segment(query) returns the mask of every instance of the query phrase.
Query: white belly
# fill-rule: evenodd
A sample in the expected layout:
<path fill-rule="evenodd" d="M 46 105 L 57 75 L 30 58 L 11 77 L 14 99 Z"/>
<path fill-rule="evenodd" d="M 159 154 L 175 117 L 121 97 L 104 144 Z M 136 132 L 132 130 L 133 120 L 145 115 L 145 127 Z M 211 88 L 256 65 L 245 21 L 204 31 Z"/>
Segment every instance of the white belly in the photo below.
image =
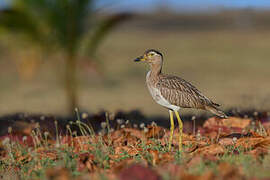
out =
<path fill-rule="evenodd" d="M 178 106 L 176 106 L 171 104 L 162 96 L 160 91 L 156 88 L 149 86 L 147 82 L 147 86 L 150 93 L 153 99 L 159 104 L 165 107 L 175 111 L 177 111 L 181 108 Z M 148 77 L 150 73 L 150 70 L 147 74 L 146 80 L 148 80 Z"/>

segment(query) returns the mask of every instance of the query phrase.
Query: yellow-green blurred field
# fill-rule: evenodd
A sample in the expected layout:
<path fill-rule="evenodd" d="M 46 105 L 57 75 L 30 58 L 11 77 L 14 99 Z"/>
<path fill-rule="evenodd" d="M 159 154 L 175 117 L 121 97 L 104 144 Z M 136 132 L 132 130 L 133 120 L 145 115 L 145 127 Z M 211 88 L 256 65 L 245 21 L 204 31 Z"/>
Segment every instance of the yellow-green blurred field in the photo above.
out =
<path fill-rule="evenodd" d="M 206 95 L 222 105 L 222 109 L 227 109 L 232 107 L 245 108 L 254 108 L 266 110 L 270 110 L 270 29 L 258 28 L 229 28 L 203 29 L 199 26 L 193 30 L 185 30 L 177 28 L 168 28 L 154 29 L 164 25 L 154 18 L 146 21 L 156 21 L 157 25 L 152 28 L 146 28 L 132 19 L 128 22 L 123 24 L 110 34 L 98 51 L 98 56 L 93 63 L 79 61 L 80 99 L 81 109 L 91 112 L 95 112 L 103 109 L 113 112 L 117 110 L 130 110 L 139 109 L 149 115 L 158 115 L 167 114 L 167 110 L 162 108 L 152 100 L 145 85 L 145 77 L 148 67 L 144 64 L 133 63 L 133 59 L 142 54 L 146 49 L 153 48 L 160 50 L 164 54 L 165 62 L 163 70 L 166 73 L 173 73 L 191 82 Z M 20 111 L 64 114 L 66 113 L 66 105 L 65 92 L 62 87 L 61 80 L 62 62 L 55 59 L 47 59 L 36 51 L 17 44 L 15 48 L 7 52 L 5 47 L 1 48 L 0 65 L 0 114 L 11 113 Z M 25 69 L 23 65 L 25 61 L 29 62 L 40 59 Z M 8 42 L 8 46 L 12 46 L 16 39 Z M 39 64 L 37 69 L 35 63 Z"/>

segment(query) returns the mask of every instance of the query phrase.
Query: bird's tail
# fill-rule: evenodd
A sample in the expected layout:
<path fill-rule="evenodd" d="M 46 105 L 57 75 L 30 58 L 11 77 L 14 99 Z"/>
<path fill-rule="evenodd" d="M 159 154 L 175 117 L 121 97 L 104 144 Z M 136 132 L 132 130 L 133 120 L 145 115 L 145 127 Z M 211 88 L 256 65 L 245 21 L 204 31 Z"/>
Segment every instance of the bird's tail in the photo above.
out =
<path fill-rule="evenodd" d="M 222 118 L 228 118 L 228 116 L 222 111 L 215 106 L 213 105 L 211 106 L 206 106 L 205 109 Z"/>

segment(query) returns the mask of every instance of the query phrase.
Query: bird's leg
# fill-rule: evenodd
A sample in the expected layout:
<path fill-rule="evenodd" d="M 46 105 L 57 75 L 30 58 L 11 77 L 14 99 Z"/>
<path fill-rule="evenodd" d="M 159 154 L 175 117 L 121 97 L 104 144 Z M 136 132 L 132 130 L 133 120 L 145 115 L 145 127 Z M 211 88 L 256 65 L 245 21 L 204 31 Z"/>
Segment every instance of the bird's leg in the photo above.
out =
<path fill-rule="evenodd" d="M 171 150 L 171 146 L 173 138 L 174 125 L 173 112 L 172 110 L 169 110 L 170 118 L 170 124 L 171 122 L 170 131 L 169 146 L 169 152 Z"/>
<path fill-rule="evenodd" d="M 179 111 L 175 111 L 176 116 L 178 121 L 179 127 L 179 151 L 182 151 L 182 138 L 183 124 L 178 112 Z"/>

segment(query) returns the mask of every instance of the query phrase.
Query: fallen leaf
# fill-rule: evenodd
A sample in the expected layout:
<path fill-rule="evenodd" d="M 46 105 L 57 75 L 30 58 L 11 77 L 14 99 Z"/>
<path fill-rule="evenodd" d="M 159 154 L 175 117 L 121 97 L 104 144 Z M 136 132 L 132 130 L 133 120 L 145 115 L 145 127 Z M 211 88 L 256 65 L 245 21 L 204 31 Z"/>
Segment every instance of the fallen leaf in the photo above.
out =
<path fill-rule="evenodd" d="M 192 153 L 195 154 L 210 155 L 220 155 L 224 154 L 225 150 L 224 149 L 221 145 L 217 144 L 211 144 L 211 145 L 199 148 L 194 152 Z"/>
<path fill-rule="evenodd" d="M 164 130 L 165 129 L 158 126 L 154 126 L 148 125 L 147 127 L 148 131 L 149 132 L 145 133 L 146 138 L 158 138 L 158 139 L 162 138 L 165 133 Z"/>
<path fill-rule="evenodd" d="M 270 137 L 265 138 L 261 137 L 252 137 L 248 138 L 244 138 L 238 139 L 235 146 L 239 148 L 244 148 L 244 150 L 251 150 L 258 147 L 268 149 L 270 146 Z"/>
<path fill-rule="evenodd" d="M 250 154 L 254 156 L 255 158 L 263 156 L 267 154 L 269 154 L 270 151 L 268 149 L 259 147 L 257 148 L 252 150 L 247 153 Z"/>
<path fill-rule="evenodd" d="M 70 176 L 70 171 L 68 169 L 60 167 L 53 167 L 55 168 L 50 168 L 46 170 L 46 176 L 48 179 L 55 180 L 71 180 L 72 178 L 71 174 Z"/>
<path fill-rule="evenodd" d="M 213 172 L 211 171 L 206 171 L 204 174 L 200 175 L 195 175 L 184 172 L 183 175 L 182 173 L 180 179 L 183 180 L 214 180 L 215 178 L 215 176 Z"/>
<path fill-rule="evenodd" d="M 139 164 L 134 164 L 127 168 L 122 170 L 119 174 L 119 176 L 118 176 L 120 180 L 146 180 L 144 179 L 151 180 L 161 180 L 161 178 L 156 171 L 153 170 L 147 167 L 143 166 Z"/>
<path fill-rule="evenodd" d="M 22 156 L 21 151 L 17 151 L 16 156 L 17 157 L 16 160 L 17 162 L 22 164 L 23 165 L 31 161 L 32 160 L 32 156 L 30 156 L 30 154 L 23 155 Z"/>
<path fill-rule="evenodd" d="M 72 137 L 72 142 L 71 142 L 74 147 L 75 152 L 86 151 L 92 150 L 95 148 L 92 146 L 93 142 L 92 143 L 93 139 L 89 136 L 78 136 L 73 138 Z"/>
<path fill-rule="evenodd" d="M 213 117 L 207 120 L 206 120 L 203 126 L 205 128 L 210 128 L 214 126 L 224 126 L 229 128 L 233 127 L 238 128 L 245 128 L 250 124 L 251 120 L 252 119 L 247 119 L 235 117 L 230 117 L 227 119 L 220 119 L 217 117 Z"/>
<path fill-rule="evenodd" d="M 160 157 L 159 159 L 159 154 L 157 150 L 153 150 L 151 149 L 147 151 L 151 154 L 152 158 L 152 163 L 155 167 L 158 162 L 159 164 Z"/>
<path fill-rule="evenodd" d="M 118 130 L 112 133 L 111 134 L 111 139 L 112 143 L 115 147 L 119 146 L 123 146 L 130 145 L 134 146 L 139 143 L 140 140 L 146 140 L 145 136 L 142 133 L 142 132 L 136 129 L 127 128 L 123 128 L 125 129 Z"/>
<path fill-rule="evenodd" d="M 129 128 L 124 128 L 125 133 L 126 132 L 129 132 L 131 136 L 133 136 L 141 140 L 145 140 L 145 136 L 143 132 L 137 129 Z"/>
<path fill-rule="evenodd" d="M 223 146 L 229 146 L 234 145 L 235 142 L 234 142 L 233 138 L 223 138 L 219 139 L 218 145 L 219 144 Z"/>
<path fill-rule="evenodd" d="M 54 150 L 45 149 L 44 147 L 41 147 L 35 150 L 38 155 L 40 159 L 48 158 L 52 160 L 56 160 L 57 158 L 57 152 Z"/>
<path fill-rule="evenodd" d="M 200 164 L 203 159 L 202 160 L 202 156 L 198 155 L 196 155 L 192 157 L 187 164 L 188 167 L 196 166 L 196 165 Z"/>
<path fill-rule="evenodd" d="M 118 146 L 120 147 L 115 147 L 115 153 L 116 155 L 120 155 L 126 152 L 128 155 L 132 156 L 136 155 L 142 151 L 142 149 L 139 149 L 132 146 Z"/>
<path fill-rule="evenodd" d="M 165 174 L 167 173 L 171 176 L 169 177 L 173 177 L 173 179 L 180 179 L 181 174 L 185 171 L 186 167 L 185 169 L 183 166 L 178 165 L 174 163 L 168 163 L 166 164 L 162 165 L 164 166 L 159 166 L 157 170 L 159 170 L 157 171 L 161 173 L 159 174 Z"/>
<path fill-rule="evenodd" d="M 89 153 L 81 153 L 80 155 L 79 153 L 78 162 L 78 170 L 80 171 L 84 171 L 82 170 L 87 169 L 89 173 L 90 172 L 94 172 L 97 168 L 94 162 L 94 155 L 93 155 Z"/>
<path fill-rule="evenodd" d="M 122 161 L 118 162 L 120 163 L 115 163 L 115 165 L 111 165 L 114 167 L 112 167 L 112 171 L 117 174 L 121 172 L 121 171 L 129 166 L 132 166 L 130 165 L 135 164 L 135 160 L 133 158 L 130 158 L 126 159 Z"/>
<path fill-rule="evenodd" d="M 220 175 L 219 174 L 220 179 L 225 180 L 229 179 L 231 180 L 235 180 L 244 179 L 243 173 L 241 172 L 239 168 L 233 165 L 231 165 L 227 163 L 221 163 L 218 167 Z"/>

